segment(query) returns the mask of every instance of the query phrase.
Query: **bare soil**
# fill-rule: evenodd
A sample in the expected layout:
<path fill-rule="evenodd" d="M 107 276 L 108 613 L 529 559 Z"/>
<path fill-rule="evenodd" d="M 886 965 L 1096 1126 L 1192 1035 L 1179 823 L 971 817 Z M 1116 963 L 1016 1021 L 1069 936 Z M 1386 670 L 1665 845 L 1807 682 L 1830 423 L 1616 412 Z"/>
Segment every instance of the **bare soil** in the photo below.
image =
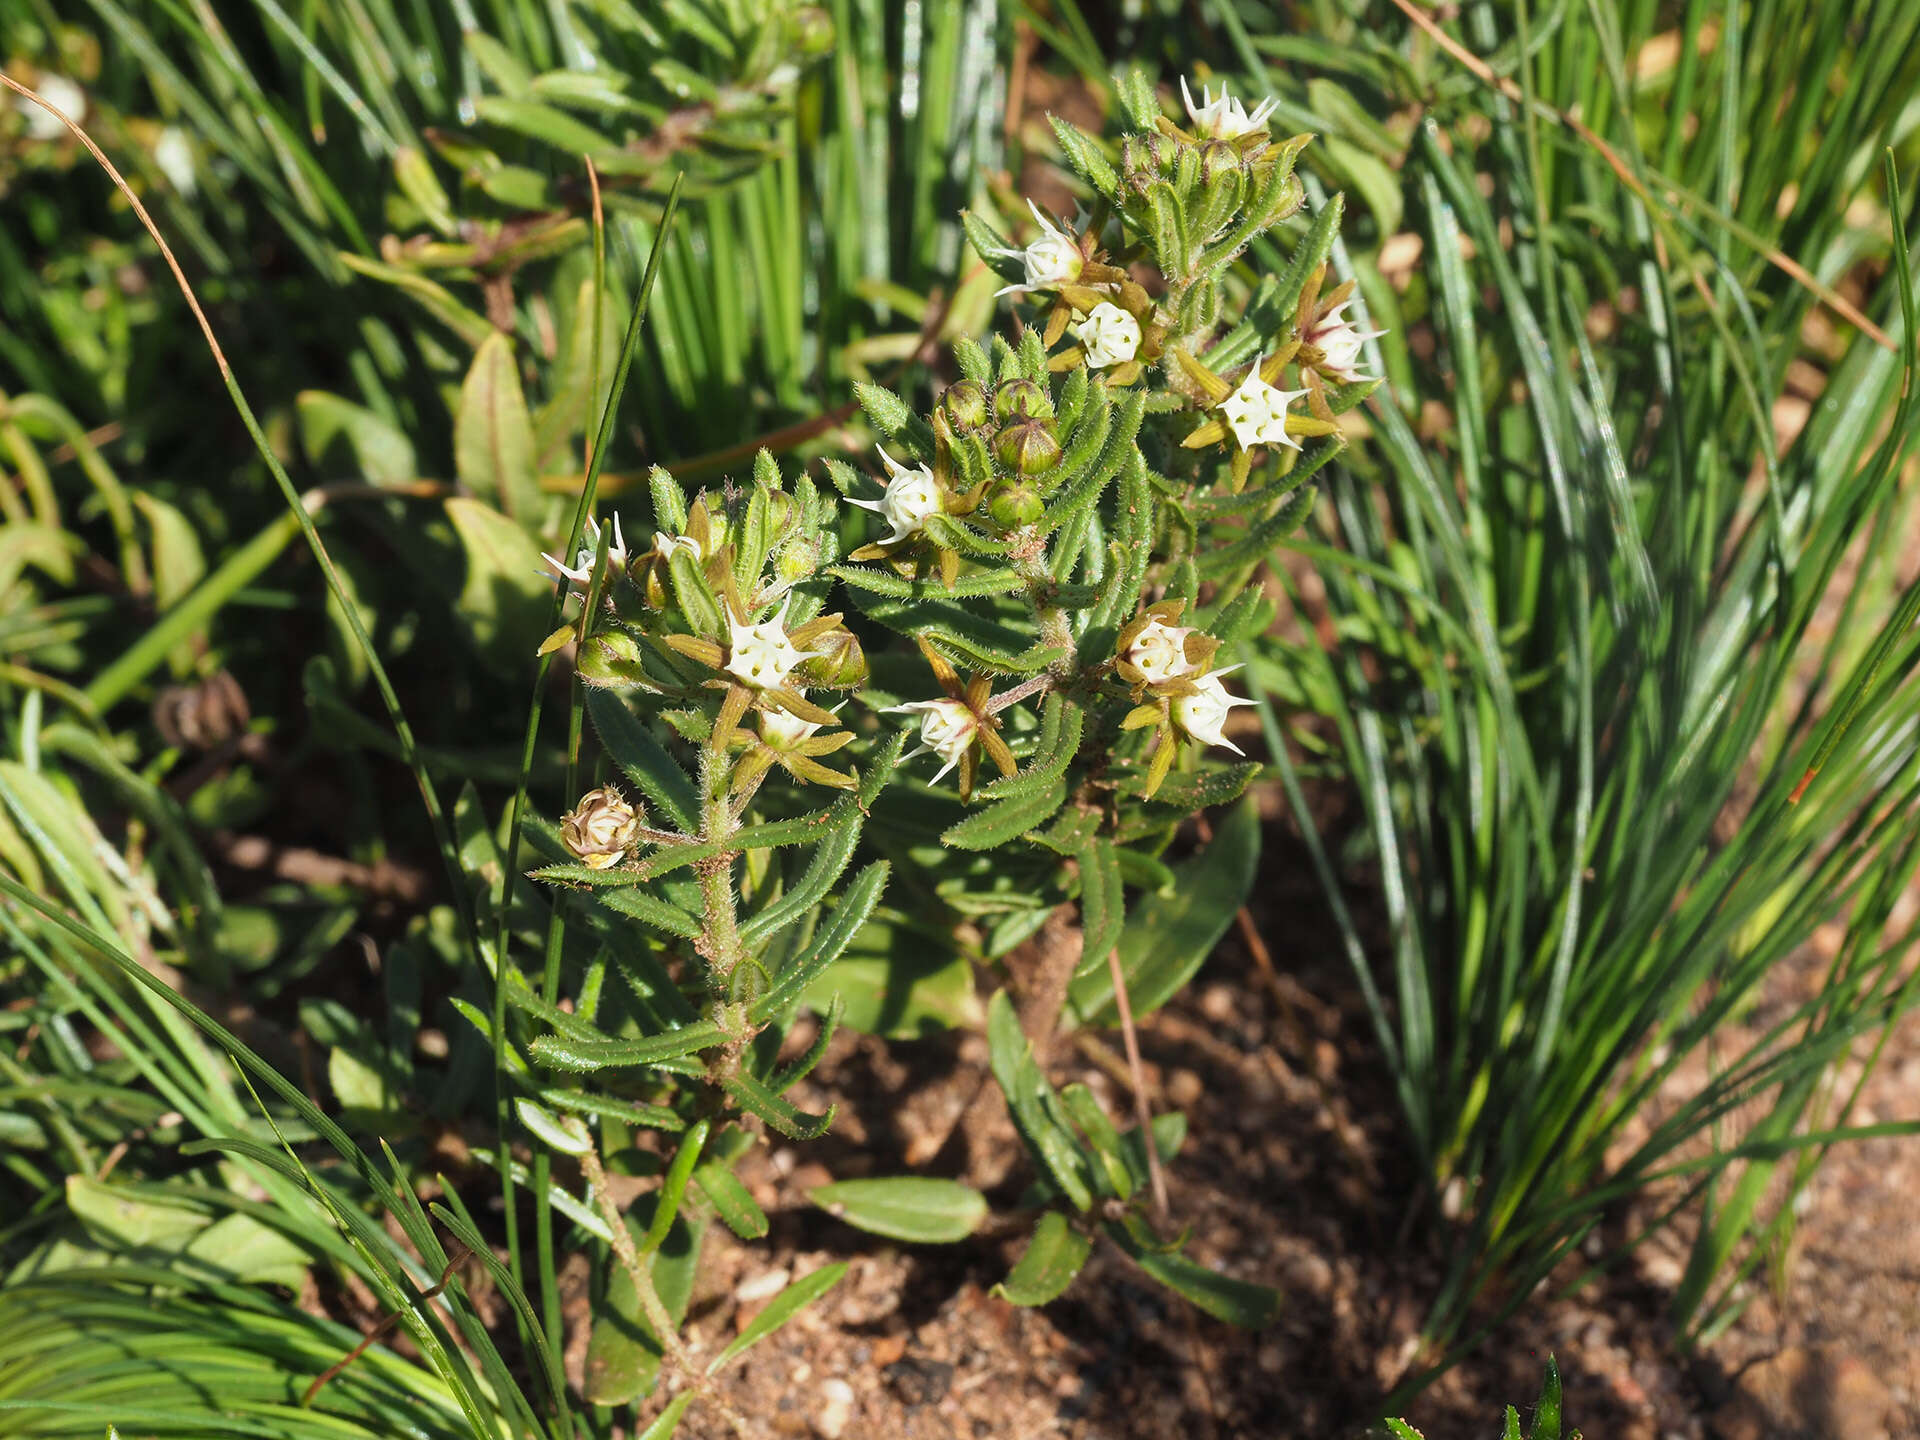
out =
<path fill-rule="evenodd" d="M 1229 1273 L 1283 1287 L 1289 1297 L 1280 1323 L 1262 1334 L 1241 1333 L 1201 1315 L 1103 1248 L 1063 1298 L 1035 1312 L 990 1297 L 1024 1242 L 1017 1219 L 957 1247 L 893 1247 L 845 1227 L 807 1202 L 810 1186 L 860 1173 L 958 1173 L 948 1135 L 986 1070 L 977 1036 L 898 1044 L 849 1035 L 836 1040 L 806 1100 L 841 1104 L 836 1144 L 759 1150 L 742 1174 L 774 1221 L 771 1239 L 748 1247 L 713 1228 L 689 1330 L 698 1354 L 720 1349 L 786 1276 L 849 1259 L 850 1274 L 829 1296 L 731 1370 L 722 1393 L 754 1432 L 772 1436 L 1008 1437 L 1012 1440 L 1286 1440 L 1356 1435 L 1405 1368 L 1448 1241 L 1429 1211 L 1409 1217 L 1415 1186 L 1364 1012 L 1303 859 L 1282 827 L 1273 825 L 1254 919 L 1280 974 L 1264 970 L 1232 931 L 1192 988 L 1143 1024 L 1140 1037 L 1155 1109 L 1184 1108 L 1192 1135 L 1169 1175 L 1174 1217 L 1192 1229 L 1191 1254 Z M 1537 1297 L 1518 1319 L 1406 1409 L 1430 1440 L 1497 1435 L 1501 1406 L 1533 1397 L 1548 1352 L 1559 1358 L 1569 1420 L 1593 1440 L 1756 1440 L 1799 1433 L 1845 1440 L 1919 1440 L 1920 1147 L 1878 1139 L 1836 1150 L 1813 1184 L 1775 1284 L 1761 1277 L 1742 1320 L 1691 1362 L 1677 1355 L 1663 1313 L 1684 1258 L 1684 1230 L 1641 1249 L 1632 1269 L 1566 1298 Z M 1869 1376 L 1833 1417 L 1803 1382 L 1768 1424 L 1739 1419 L 1738 1392 L 1810 1350 Z M 1920 1117 L 1920 1020 L 1894 1034 L 1853 1123 Z M 1131 1113 L 1117 1037 L 1078 1037 L 1054 1046 L 1054 1080 L 1084 1079 L 1119 1117 Z M 1816 982 L 1824 960 L 1818 943 L 1779 970 L 1751 1025 Z M 696 1405 L 680 1432 L 694 1440 L 717 1440 L 732 1432 L 712 1407 Z M 1015 1162 L 994 1197 L 997 1215 L 1014 1206 L 1026 1172 Z M 987 1139 L 1015 1158 L 1019 1144 L 1005 1121 Z"/>

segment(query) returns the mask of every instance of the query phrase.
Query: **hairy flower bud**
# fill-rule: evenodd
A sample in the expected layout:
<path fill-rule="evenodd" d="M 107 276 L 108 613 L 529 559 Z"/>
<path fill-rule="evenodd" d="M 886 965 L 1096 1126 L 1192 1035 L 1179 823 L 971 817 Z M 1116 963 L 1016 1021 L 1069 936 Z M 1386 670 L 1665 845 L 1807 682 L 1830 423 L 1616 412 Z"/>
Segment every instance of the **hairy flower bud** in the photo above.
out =
<path fill-rule="evenodd" d="M 799 673 L 807 685 L 835 689 L 850 689 L 862 683 L 868 675 L 868 662 L 858 638 L 846 629 L 835 629 L 827 632 L 816 641 L 815 655 L 801 669 Z"/>
<path fill-rule="evenodd" d="M 605 869 L 617 863 L 634 844 L 643 820 L 643 812 L 610 787 L 601 787 L 583 795 L 575 809 L 562 818 L 561 831 L 564 844 L 583 864 L 592 869 Z"/>
<path fill-rule="evenodd" d="M 993 400 L 994 415 L 1003 422 L 1018 419 L 1050 417 L 1053 412 L 1053 406 L 1045 388 L 1033 381 L 1022 377 L 1003 381 L 995 390 Z"/>
<path fill-rule="evenodd" d="M 963 379 L 948 387 L 941 400 L 941 408 L 953 426 L 960 430 L 977 429 L 987 424 L 989 418 L 986 392 L 977 382 Z"/>
<path fill-rule="evenodd" d="M 996 526 L 1003 530 L 1012 530 L 1037 522 L 1043 511 L 1042 497 L 1031 482 L 1025 480 L 1003 479 L 996 482 L 987 495 L 986 512 Z"/>
<path fill-rule="evenodd" d="M 620 629 L 608 628 L 594 632 L 579 648 L 576 663 L 578 675 L 587 684 L 608 687 L 619 687 L 647 683 L 638 644 L 630 635 Z"/>
<path fill-rule="evenodd" d="M 1035 476 L 1050 470 L 1057 464 L 1061 453 L 1061 446 L 1049 421 L 1040 419 L 1022 419 L 1003 427 L 994 438 L 994 454 L 1003 466 L 1022 475 Z"/>

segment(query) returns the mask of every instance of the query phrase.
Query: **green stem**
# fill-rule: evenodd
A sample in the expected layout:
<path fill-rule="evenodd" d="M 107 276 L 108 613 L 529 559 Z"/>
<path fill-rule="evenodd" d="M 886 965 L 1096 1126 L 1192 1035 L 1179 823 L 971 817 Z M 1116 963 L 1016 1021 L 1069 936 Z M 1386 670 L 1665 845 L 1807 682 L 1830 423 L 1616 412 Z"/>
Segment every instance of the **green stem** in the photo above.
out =
<path fill-rule="evenodd" d="M 705 927 L 703 954 L 712 969 L 716 993 L 728 994 L 735 973 L 746 956 L 737 921 L 731 853 L 723 853 L 702 864 L 699 869 Z M 731 768 L 723 754 L 708 751 L 706 794 L 703 801 L 702 839 L 717 846 L 724 845 L 735 830 L 727 799 Z"/>

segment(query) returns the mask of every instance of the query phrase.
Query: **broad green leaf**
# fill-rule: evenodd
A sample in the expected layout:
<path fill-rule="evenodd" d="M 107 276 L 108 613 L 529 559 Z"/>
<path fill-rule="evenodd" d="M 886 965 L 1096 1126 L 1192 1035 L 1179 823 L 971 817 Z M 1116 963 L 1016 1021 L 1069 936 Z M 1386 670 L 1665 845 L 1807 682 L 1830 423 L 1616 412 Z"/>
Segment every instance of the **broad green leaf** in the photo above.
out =
<path fill-rule="evenodd" d="M 328 479 L 359 478 L 376 485 L 394 485 L 413 481 L 418 475 L 414 447 L 405 433 L 376 413 L 339 396 L 318 390 L 307 390 L 295 399 L 302 448 L 307 458 Z"/>
<path fill-rule="evenodd" d="M 457 607 L 482 655 L 505 671 L 517 673 L 529 665 L 545 632 L 552 601 L 552 582 L 542 577 L 539 547 L 521 526 L 480 500 L 456 496 L 444 503 L 467 556 L 467 571 Z"/>
<path fill-rule="evenodd" d="M 236 1213 L 214 1218 L 208 1214 L 204 1203 L 171 1196 L 159 1185 L 120 1186 L 72 1174 L 66 1180 L 67 1205 L 95 1239 L 112 1250 L 180 1268 L 183 1273 L 247 1284 L 270 1283 L 299 1288 L 305 1277 L 309 1254 L 285 1235 L 250 1216 Z"/>
<path fill-rule="evenodd" d="M 1091 1168 L 1070 1127 L 1061 1102 L 1037 1064 L 1006 990 L 997 990 L 989 1003 L 987 1027 L 991 1068 L 1005 1095 L 1017 1129 L 1049 1178 L 1078 1210 L 1087 1211 L 1093 1203 Z"/>
<path fill-rule="evenodd" d="M 918 1243 L 952 1243 L 970 1236 L 988 1212 L 985 1197 L 978 1191 L 955 1181 L 933 1177 L 904 1176 L 835 1182 L 816 1187 L 810 1193 L 811 1201 L 857 1229 L 903 1241 Z"/>
<path fill-rule="evenodd" d="M 65 1191 L 68 1208 L 97 1240 L 114 1248 L 132 1251 L 159 1250 L 170 1254 L 183 1251 L 192 1238 L 211 1225 L 211 1219 L 200 1206 L 176 1202 L 93 1179 L 80 1173 L 66 1176 Z"/>
<path fill-rule="evenodd" d="M 134 492 L 131 498 L 147 519 L 152 535 L 154 601 L 159 611 L 169 610 L 200 582 L 206 571 L 206 563 L 198 536 L 184 514 L 178 508 L 145 492 Z"/>
<path fill-rule="evenodd" d="M 279 1231 L 245 1214 L 230 1214 L 217 1220 L 193 1237 L 186 1246 L 182 1256 L 196 1268 L 240 1283 L 282 1285 L 299 1292 L 306 1280 L 309 1258 L 307 1251 Z"/>
<path fill-rule="evenodd" d="M 342 1109 L 350 1113 L 352 1123 L 362 1128 L 376 1128 L 400 1119 L 402 1096 L 390 1078 L 382 1073 L 381 1069 L 345 1046 L 337 1046 L 330 1052 L 328 1062 L 328 1081 Z"/>
<path fill-rule="evenodd" d="M 844 1006 L 843 1022 L 858 1032 L 904 1039 L 916 1038 L 945 1029 L 976 1027 L 982 1019 L 969 962 L 963 956 L 917 932 L 871 920 L 854 937 L 845 955 L 820 973 L 802 992 L 801 1003 L 824 1015 L 836 996 Z"/>
<path fill-rule="evenodd" d="M 85 548 L 79 538 L 53 525 L 22 521 L 8 521 L 0 530 L 0 596 L 4 596 L 29 563 L 58 584 L 71 585 L 74 574 L 74 556 Z"/>
<path fill-rule="evenodd" d="M 1128 916 L 1119 943 L 1121 967 L 1136 1018 L 1152 1012 L 1187 984 L 1232 922 L 1251 889 L 1261 846 L 1257 807 L 1248 799 L 1235 808 L 1217 828 L 1214 839 L 1202 854 L 1175 867 L 1176 882 L 1171 894 L 1150 894 L 1139 898 Z M 1070 989 L 1069 1009 L 1079 1024 L 1110 1025 L 1118 1022 L 1110 969 L 1103 966 L 1088 970 Z"/>
<path fill-rule="evenodd" d="M 1043 1305 L 1058 1297 L 1077 1275 L 1091 1253 L 1092 1238 L 1076 1229 L 1061 1211 L 1044 1211 L 1027 1247 L 1005 1281 L 993 1288 L 992 1294 L 1022 1307 Z"/>
<path fill-rule="evenodd" d="M 584 1393 L 590 1403 L 601 1405 L 628 1404 L 653 1392 L 664 1351 L 640 1305 L 632 1279 L 618 1257 L 609 1256 L 605 1298 L 589 1335 Z M 681 1217 L 675 1219 L 658 1249 L 641 1257 L 660 1299 L 676 1325 L 684 1318 L 692 1291 L 704 1227 Z M 646 1194 L 639 1199 L 624 1220 L 637 1244 L 646 1234 L 654 1213 L 656 1195 Z"/>
<path fill-rule="evenodd" d="M 538 524 L 544 503 L 535 474 L 534 436 L 510 339 L 497 331 L 479 345 L 461 389 L 454 440 L 456 474 L 462 483 L 525 527 Z M 540 564 L 535 546 L 535 569 Z"/>
<path fill-rule="evenodd" d="M 838 1283 L 849 1267 L 848 1262 L 839 1262 L 812 1272 L 788 1285 L 756 1316 L 708 1367 L 708 1375 L 716 1374 L 751 1347 L 783 1325 L 807 1305 Z"/>

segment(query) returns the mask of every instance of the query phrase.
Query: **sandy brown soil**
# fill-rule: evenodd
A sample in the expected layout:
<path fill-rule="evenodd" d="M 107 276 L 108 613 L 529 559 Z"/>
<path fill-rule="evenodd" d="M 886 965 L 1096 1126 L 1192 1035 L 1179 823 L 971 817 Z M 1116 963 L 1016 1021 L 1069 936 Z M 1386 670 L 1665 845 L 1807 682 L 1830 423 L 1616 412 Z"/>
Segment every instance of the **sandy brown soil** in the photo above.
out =
<path fill-rule="evenodd" d="M 1174 1216 L 1194 1229 L 1190 1253 L 1223 1270 L 1287 1290 L 1284 1318 L 1265 1334 L 1240 1333 L 1198 1314 L 1104 1249 L 1060 1301 L 1035 1312 L 989 1297 L 1024 1241 L 1017 1220 L 956 1247 L 894 1247 L 846 1228 L 806 1202 L 806 1189 L 828 1178 L 929 1167 L 985 1064 L 975 1037 L 896 1045 L 850 1036 L 836 1040 L 811 1099 L 840 1101 L 839 1145 L 759 1151 L 743 1174 L 775 1222 L 770 1241 L 748 1247 L 715 1230 L 690 1325 L 698 1353 L 718 1351 L 785 1276 L 849 1258 L 850 1275 L 830 1296 L 731 1370 L 723 1392 L 755 1431 L 772 1436 L 1008 1437 L 1012 1440 L 1288 1440 L 1356 1435 L 1381 1393 L 1402 1376 L 1445 1241 L 1404 1213 L 1414 1185 L 1396 1146 L 1394 1113 L 1361 1010 L 1309 883 L 1265 890 L 1259 925 L 1281 973 L 1276 984 L 1232 933 L 1192 989 L 1143 1025 L 1141 1039 L 1156 1105 L 1187 1109 L 1194 1136 L 1170 1172 Z M 1410 1404 L 1406 1414 L 1432 1440 L 1496 1435 L 1501 1405 L 1532 1397 L 1549 1350 L 1565 1375 L 1567 1418 L 1592 1440 L 1756 1440 L 1799 1433 L 1842 1440 L 1919 1437 L 1920 1145 L 1879 1139 L 1837 1151 L 1810 1189 L 1778 1292 L 1763 1279 L 1742 1320 L 1691 1363 L 1675 1354 L 1663 1313 L 1685 1253 L 1681 1234 L 1642 1248 L 1631 1270 L 1567 1299 L 1540 1298 L 1479 1353 Z M 1854 1124 L 1920 1116 L 1920 1016 L 1896 1033 Z M 1053 1077 L 1086 1080 L 1119 1115 L 1128 1111 L 1116 1039 L 1058 1046 Z M 1822 956 L 1814 946 L 1780 971 L 1752 1023 L 1814 981 Z M 680 1434 L 710 1440 L 731 1432 L 698 1405 Z M 1290 842 L 1275 828 L 1267 853 L 1278 874 L 1289 874 Z M 994 1196 L 997 1214 L 1014 1204 L 1022 1179 L 1019 1166 Z"/>

